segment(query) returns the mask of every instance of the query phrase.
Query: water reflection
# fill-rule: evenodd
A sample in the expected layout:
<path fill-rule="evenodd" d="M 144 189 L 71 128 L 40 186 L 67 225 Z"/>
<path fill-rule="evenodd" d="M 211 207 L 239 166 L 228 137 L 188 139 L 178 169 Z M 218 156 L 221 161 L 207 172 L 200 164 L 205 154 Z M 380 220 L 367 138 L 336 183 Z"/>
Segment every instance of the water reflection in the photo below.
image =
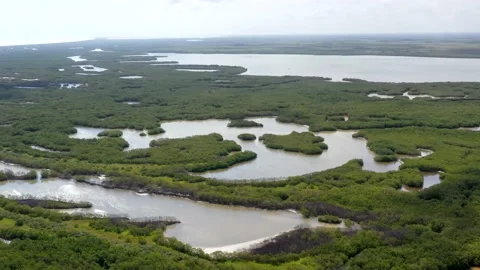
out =
<path fill-rule="evenodd" d="M 188 243 L 196 247 L 207 248 L 215 248 L 248 242 L 267 237 L 290 230 L 299 225 L 309 226 L 315 224 L 314 220 L 303 219 L 299 214 L 288 211 L 270 211 L 251 208 L 227 206 L 222 206 L 180 198 L 158 195 L 139 196 L 134 191 L 107 189 L 66 180 L 56 179 L 47 181 L 39 181 L 33 184 L 22 181 L 13 181 L 3 182 L 0 186 L 0 194 L 13 196 L 30 195 L 37 197 L 59 198 L 64 200 L 83 201 L 90 201 L 94 206 L 90 209 L 75 210 L 80 212 L 118 214 L 127 215 L 132 218 L 142 217 L 173 216 L 179 219 L 181 223 L 167 228 L 166 235 Z"/>

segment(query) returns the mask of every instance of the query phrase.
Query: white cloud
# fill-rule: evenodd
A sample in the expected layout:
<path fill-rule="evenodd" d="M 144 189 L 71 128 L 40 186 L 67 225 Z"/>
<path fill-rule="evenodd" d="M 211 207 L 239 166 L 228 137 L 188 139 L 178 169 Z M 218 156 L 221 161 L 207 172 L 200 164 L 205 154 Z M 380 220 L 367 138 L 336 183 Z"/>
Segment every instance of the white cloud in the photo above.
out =
<path fill-rule="evenodd" d="M 49 40 L 61 40 L 82 39 L 88 37 L 193 37 L 280 34 L 326 34 L 363 33 L 405 33 L 428 32 L 476 32 L 480 23 L 480 2 L 476 0 L 70 0 L 15 0 L 2 3 L 2 15 L 0 19 L 0 35 L 2 43 L 19 43 Z"/>

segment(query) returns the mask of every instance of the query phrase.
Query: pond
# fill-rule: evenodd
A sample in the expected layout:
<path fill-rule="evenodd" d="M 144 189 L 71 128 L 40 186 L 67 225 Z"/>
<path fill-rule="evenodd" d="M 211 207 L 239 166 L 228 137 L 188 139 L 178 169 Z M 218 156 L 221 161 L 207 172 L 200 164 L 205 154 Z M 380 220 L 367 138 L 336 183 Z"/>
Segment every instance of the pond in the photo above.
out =
<path fill-rule="evenodd" d="M 77 83 L 60 83 L 60 87 L 61 89 L 64 88 L 69 89 L 78 88 L 84 85 L 85 84 Z"/>
<path fill-rule="evenodd" d="M 163 137 L 161 134 L 157 135 L 153 135 L 140 136 L 141 132 L 147 134 L 147 131 L 141 131 L 130 129 L 123 129 L 122 131 L 123 133 L 122 138 L 129 143 L 129 147 L 125 150 L 144 149 L 150 147 L 150 141 L 160 139 Z M 98 134 L 107 129 L 100 128 L 78 127 L 74 127 L 77 129 L 77 133 L 71 135 L 68 137 L 75 139 L 99 139 Z M 136 105 L 136 102 L 128 102 L 125 104 L 132 105 Z"/>
<path fill-rule="evenodd" d="M 119 78 L 123 79 L 140 79 L 144 77 L 142 76 L 123 76 Z"/>
<path fill-rule="evenodd" d="M 217 205 L 180 198 L 160 195 L 154 195 L 138 194 L 132 191 L 108 189 L 68 180 L 54 179 L 56 180 L 24 181 L 12 181 L 0 182 L 0 195 L 15 196 L 30 195 L 36 197 L 59 198 L 64 200 L 87 201 L 94 205 L 91 209 L 74 210 L 69 212 L 85 212 L 101 214 L 114 214 L 127 215 L 132 218 L 146 217 L 173 216 L 179 219 L 182 223 L 167 228 L 166 235 L 190 244 L 195 247 L 208 248 L 212 251 L 228 247 L 232 250 L 231 245 L 235 245 L 239 248 L 244 247 L 253 241 L 271 236 L 294 229 L 297 225 L 314 226 L 323 225 L 312 219 L 304 219 L 299 214 L 292 211 L 270 211 L 251 208 Z"/>
<path fill-rule="evenodd" d="M 397 171 L 402 161 L 391 163 L 378 163 L 374 161 L 375 154 L 368 149 L 366 140 L 359 138 L 351 138 L 355 131 L 320 132 L 315 134 L 323 137 L 329 148 L 320 155 L 307 155 L 270 149 L 258 140 L 252 141 L 242 141 L 236 137 L 242 133 L 250 133 L 255 134 L 257 138 L 266 133 L 285 135 L 293 131 L 300 132 L 308 131 L 308 126 L 276 122 L 275 118 L 251 118 L 250 120 L 263 124 L 263 128 L 231 128 L 227 127 L 229 120 L 177 121 L 162 123 L 161 127 L 167 132 L 152 136 L 139 136 L 142 131 L 123 129 L 123 138 L 130 144 L 128 150 L 148 148 L 150 141 L 158 139 L 181 138 L 198 135 L 205 135 L 215 132 L 220 134 L 227 140 L 233 140 L 242 147 L 243 151 L 248 150 L 257 153 L 257 158 L 252 161 L 240 164 L 224 170 L 212 171 L 200 174 L 205 177 L 225 180 L 254 179 L 283 179 L 287 177 L 322 171 L 340 166 L 353 159 L 364 159 L 364 169 L 378 172 Z M 70 135 L 70 138 L 83 139 L 89 139 L 98 138 L 97 134 L 105 130 L 101 128 L 93 128 L 77 127 L 77 133 Z"/>
<path fill-rule="evenodd" d="M 94 72 L 103 72 L 107 70 L 109 69 L 107 69 L 98 67 L 91 65 L 75 65 L 71 67 L 78 67 L 82 69 L 83 71 Z"/>
<path fill-rule="evenodd" d="M 478 74 L 480 67 L 480 59 L 438 58 L 386 56 L 347 56 L 325 55 L 292 55 L 270 54 L 183 54 L 164 53 L 160 54 L 150 54 L 144 56 L 167 56 L 168 61 L 176 61 L 183 65 L 211 65 L 240 66 L 248 69 L 243 75 L 283 76 L 287 75 L 304 76 L 331 77 L 334 81 L 340 81 L 344 78 L 356 78 L 376 82 L 410 82 L 467 81 L 476 82 L 480 81 Z"/>
<path fill-rule="evenodd" d="M 87 76 L 96 76 L 100 74 L 86 73 L 75 73 L 76 75 Z"/>
<path fill-rule="evenodd" d="M 402 186 L 401 191 L 409 192 L 414 191 L 418 191 L 437 185 L 441 183 L 441 178 L 439 173 L 424 173 L 423 178 L 423 184 L 421 188 L 414 188 L 406 186 Z"/>
<path fill-rule="evenodd" d="M 466 98 L 466 96 L 462 97 L 452 97 L 454 96 L 448 97 L 436 97 L 431 95 L 423 94 L 409 94 L 409 92 L 405 92 L 400 96 L 390 95 L 386 95 L 375 93 L 368 94 L 367 97 L 385 99 L 392 99 L 396 97 L 406 97 L 410 100 L 413 100 L 417 98 L 423 98 L 436 99 L 434 100 L 441 99 L 461 99 Z"/>
<path fill-rule="evenodd" d="M 83 58 L 80 57 L 82 56 L 73 56 L 69 57 L 66 57 L 74 61 L 75 62 L 81 62 L 88 61 L 87 59 Z"/>
<path fill-rule="evenodd" d="M 32 149 L 45 152 L 55 153 L 59 153 L 59 151 L 57 151 L 53 150 L 38 146 L 34 145 L 33 145 L 29 147 L 33 148 Z"/>
<path fill-rule="evenodd" d="M 176 69 L 177 71 L 192 72 L 217 72 L 218 70 L 201 69 Z"/>

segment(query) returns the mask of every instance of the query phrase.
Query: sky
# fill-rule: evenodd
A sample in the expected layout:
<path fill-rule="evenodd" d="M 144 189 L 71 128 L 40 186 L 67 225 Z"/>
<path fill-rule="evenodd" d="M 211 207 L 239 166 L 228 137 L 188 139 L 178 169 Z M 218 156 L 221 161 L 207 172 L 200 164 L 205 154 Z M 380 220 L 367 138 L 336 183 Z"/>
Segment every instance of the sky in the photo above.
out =
<path fill-rule="evenodd" d="M 309 35 L 397 33 L 433 33 L 480 32 L 480 0 L 1 0 L 0 7 L 3 13 L 0 17 L 0 45 L 11 45 L 83 40 L 97 37 L 120 38 L 197 38 L 246 35 Z"/>

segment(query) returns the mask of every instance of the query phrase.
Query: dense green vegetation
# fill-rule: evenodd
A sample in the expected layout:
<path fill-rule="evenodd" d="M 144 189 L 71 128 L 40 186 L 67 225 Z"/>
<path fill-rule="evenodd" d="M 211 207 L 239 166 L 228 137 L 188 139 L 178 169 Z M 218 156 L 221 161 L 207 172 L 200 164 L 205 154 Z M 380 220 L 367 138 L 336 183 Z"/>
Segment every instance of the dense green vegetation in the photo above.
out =
<path fill-rule="evenodd" d="M 11 180 L 33 180 L 37 179 L 37 172 L 32 170 L 32 171 L 29 172 L 24 174 L 16 174 L 11 171 L 7 170 L 5 171 L 0 171 L 0 181 Z"/>
<path fill-rule="evenodd" d="M 381 156 L 377 156 L 373 159 L 377 162 L 393 162 L 398 160 L 398 158 L 394 155 L 379 155 Z"/>
<path fill-rule="evenodd" d="M 228 125 L 228 127 L 237 127 L 241 128 L 254 127 L 263 127 L 263 124 L 255 122 L 256 121 L 246 120 L 232 120 Z"/>
<path fill-rule="evenodd" d="M 241 140 L 250 141 L 252 141 L 256 140 L 256 136 L 254 134 L 246 133 L 241 133 L 243 134 L 239 134 L 238 137 Z"/>
<path fill-rule="evenodd" d="M 156 269 L 163 267 L 174 269 L 210 269 L 215 266 L 202 252 L 195 250 L 176 241 L 164 238 L 162 228 L 148 227 L 141 227 L 129 222 L 128 226 L 118 225 L 119 230 L 112 230 L 113 225 L 109 219 L 100 219 L 93 217 L 72 216 L 35 207 L 35 208 L 12 201 L 0 198 L 0 238 L 13 241 L 8 245 L 0 242 L 1 255 L 0 264 L 0 269 Z"/>
<path fill-rule="evenodd" d="M 100 137 L 107 137 L 118 138 L 122 136 L 123 134 L 124 133 L 120 130 L 106 130 L 101 132 L 97 135 Z"/>
<path fill-rule="evenodd" d="M 332 224 L 339 224 L 343 221 L 341 219 L 335 216 L 329 215 L 323 215 L 318 217 L 318 221 L 320 222 Z"/>
<path fill-rule="evenodd" d="M 85 208 L 91 208 L 92 204 L 88 202 L 78 202 L 66 201 L 56 200 L 44 199 L 26 198 L 22 198 L 20 199 L 16 199 L 19 204 L 27 205 L 31 207 L 40 207 L 48 209 L 64 209 Z"/>
<path fill-rule="evenodd" d="M 283 135 L 265 134 L 259 138 L 268 148 L 277 149 L 282 149 L 285 151 L 294 152 L 298 152 L 310 155 L 314 155 L 321 154 L 323 151 L 328 149 L 328 147 L 324 142 L 323 144 L 324 139 L 309 132 L 297 133 L 299 132 L 293 132 L 288 135 Z"/>
<path fill-rule="evenodd" d="M 478 41 L 462 42 L 458 39 L 429 42 L 417 39 L 407 42 L 392 38 L 374 41 L 370 39 L 284 40 L 272 38 L 271 43 L 245 38 L 245 46 L 234 46 L 232 40 L 223 39 L 187 45 L 182 41 L 93 41 L 81 43 L 86 49 L 80 53 L 67 49 L 77 45 L 39 46 L 39 51 L 0 48 L 0 77 L 16 77 L 12 80 L 0 79 L 0 160 L 43 170 L 42 177 L 74 178 L 85 182 L 89 175 L 107 174 L 105 187 L 129 189 L 161 194 L 179 194 L 191 199 L 227 205 L 239 205 L 269 209 L 295 209 L 307 217 L 334 217 L 359 223 L 362 230 L 297 229 L 258 246 L 248 253 L 209 255 L 162 235 L 166 224 L 135 222 L 131 220 L 68 215 L 43 209 L 71 207 L 71 203 L 47 202 L 18 202 L 0 198 L 0 238 L 13 241 L 9 244 L 0 243 L 0 269 L 359 269 L 463 269 L 480 264 L 480 133 L 456 128 L 480 126 L 480 83 L 372 83 L 349 78 L 350 83 L 327 82 L 324 78 L 236 76 L 246 70 L 241 67 L 176 65 L 153 66 L 143 63 L 119 63 L 123 55 L 157 51 L 200 52 L 266 52 L 330 54 L 362 54 L 478 57 Z M 363 160 L 353 160 L 338 168 L 274 182 L 225 182 L 188 174 L 227 167 L 256 158 L 256 153 L 243 151 L 237 143 L 223 139 L 219 134 L 153 141 L 149 149 L 125 151 L 129 144 L 119 136 L 111 136 L 112 130 L 135 129 L 152 135 L 166 132 L 159 125 L 168 120 L 232 119 L 236 123 L 243 123 L 242 118 L 277 115 L 277 121 L 308 125 L 311 131 L 329 131 L 339 129 L 361 129 L 355 136 L 367 139 L 369 148 L 377 154 L 377 161 L 393 161 L 401 157 L 403 164 L 398 172 L 378 173 L 362 170 Z M 309 153 L 320 152 L 326 148 L 321 138 L 309 133 L 293 133 L 285 136 L 263 135 L 264 143 L 283 149 Z M 80 76 L 72 61 L 66 57 L 76 54 L 91 60 L 84 63 L 109 69 L 97 76 Z M 70 139 L 76 125 L 109 129 L 105 138 L 85 140 Z M 441 184 L 416 192 L 400 192 L 401 186 L 422 187 L 423 172 L 443 171 Z M 22 175 L 0 171 L 0 180 L 36 179 L 36 171 Z M 460 99 L 408 99 L 400 96 L 407 91 L 412 94 L 426 94 Z M 218 69 L 213 73 L 176 72 L 176 68 Z M 77 89 L 60 89 L 59 84 L 67 82 L 89 84 Z M 370 92 L 398 96 L 390 100 L 367 98 Z M 118 73 L 143 76 L 143 80 L 121 80 Z M 114 52 L 103 54 L 88 51 L 98 46 Z M 420 159 L 420 148 L 435 151 L 432 155 Z M 47 152 L 31 149 L 33 145 L 61 152 Z M 15 86 L 43 87 L 39 89 L 19 89 Z M 21 78 L 40 78 L 34 82 L 21 81 Z M 140 102 L 131 107 L 126 101 Z"/>
<path fill-rule="evenodd" d="M 148 135 L 155 135 L 165 133 L 165 130 L 163 128 L 159 127 L 151 129 L 148 130 Z"/>

